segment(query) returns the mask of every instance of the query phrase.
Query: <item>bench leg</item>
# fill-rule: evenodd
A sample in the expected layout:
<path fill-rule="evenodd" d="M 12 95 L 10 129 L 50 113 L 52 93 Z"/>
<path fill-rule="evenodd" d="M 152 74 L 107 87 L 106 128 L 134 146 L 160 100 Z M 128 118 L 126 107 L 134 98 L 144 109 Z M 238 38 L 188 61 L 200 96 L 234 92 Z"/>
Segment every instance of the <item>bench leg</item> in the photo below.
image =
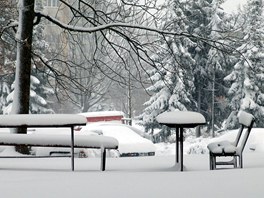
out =
<path fill-rule="evenodd" d="M 103 146 L 101 149 L 101 171 L 105 171 L 106 157 L 106 150 Z"/>
<path fill-rule="evenodd" d="M 215 170 L 216 168 L 216 156 L 212 155 L 212 170 Z"/>
<path fill-rule="evenodd" d="M 212 156 L 210 152 L 209 157 L 209 164 L 210 170 L 213 170 L 213 167 Z"/>
<path fill-rule="evenodd" d="M 237 168 L 237 156 L 234 156 L 233 158 L 234 164 L 234 168 Z"/>
<path fill-rule="evenodd" d="M 243 154 L 239 155 L 239 168 L 243 168 L 243 160 L 242 155 Z"/>

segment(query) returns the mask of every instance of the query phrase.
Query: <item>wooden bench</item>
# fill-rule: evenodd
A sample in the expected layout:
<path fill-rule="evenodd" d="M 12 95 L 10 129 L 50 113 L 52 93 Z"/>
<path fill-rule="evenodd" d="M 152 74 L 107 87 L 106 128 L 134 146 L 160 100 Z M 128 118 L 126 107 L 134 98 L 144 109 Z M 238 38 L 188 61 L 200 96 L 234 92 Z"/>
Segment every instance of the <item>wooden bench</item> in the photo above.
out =
<path fill-rule="evenodd" d="M 6 133 L 0 134 L 0 145 L 11 146 L 22 145 L 27 146 L 50 147 L 71 147 L 71 163 L 72 171 L 74 171 L 74 148 L 88 148 L 101 149 L 101 170 L 104 171 L 106 162 L 106 149 L 118 149 L 118 142 L 115 138 L 103 136 L 91 135 L 74 135 L 74 127 L 77 126 L 86 125 L 87 120 L 84 116 L 71 114 L 18 114 L 14 115 L 0 115 L 0 128 L 16 128 L 20 127 L 35 128 L 70 128 L 72 133 L 60 135 L 56 134 L 32 134 Z"/>

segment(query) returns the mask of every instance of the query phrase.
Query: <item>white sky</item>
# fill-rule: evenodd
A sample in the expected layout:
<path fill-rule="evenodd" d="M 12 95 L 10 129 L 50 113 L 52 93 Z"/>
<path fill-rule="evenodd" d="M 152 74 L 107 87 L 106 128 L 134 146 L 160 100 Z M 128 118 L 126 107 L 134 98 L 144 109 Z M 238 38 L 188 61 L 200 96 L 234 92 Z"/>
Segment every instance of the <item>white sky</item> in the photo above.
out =
<path fill-rule="evenodd" d="M 230 13 L 237 10 L 238 6 L 241 5 L 245 4 L 247 0 L 227 0 L 223 5 L 223 7 L 226 11 Z"/>
<path fill-rule="evenodd" d="M 247 0 L 226 0 L 226 1 L 223 5 L 222 7 L 229 13 L 236 11 L 239 5 L 241 5 L 245 4 Z M 159 4 L 160 3 L 164 2 L 164 0 L 158 0 Z"/>

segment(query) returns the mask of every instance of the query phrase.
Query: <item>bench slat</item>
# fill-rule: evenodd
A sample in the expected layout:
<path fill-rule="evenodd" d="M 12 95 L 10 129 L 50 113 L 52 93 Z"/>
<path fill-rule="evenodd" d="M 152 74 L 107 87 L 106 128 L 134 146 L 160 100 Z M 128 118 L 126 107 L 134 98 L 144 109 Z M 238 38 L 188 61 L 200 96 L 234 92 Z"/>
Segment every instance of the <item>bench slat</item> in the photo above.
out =
<path fill-rule="evenodd" d="M 0 134 L 0 145 L 25 145 L 29 146 L 58 147 L 71 147 L 71 136 L 69 135 L 53 135 L 47 134 L 49 135 L 35 134 Z M 74 147 L 79 148 L 102 148 L 102 147 L 106 149 L 117 149 L 118 147 L 118 141 L 114 138 L 105 136 L 85 135 L 75 135 L 74 140 Z"/>
<path fill-rule="evenodd" d="M 12 127 L 12 128 L 21 126 L 36 127 L 66 127 L 82 125 L 86 125 L 87 121 L 85 117 L 80 115 L 70 114 L 15 114 L 13 115 L 0 115 L 0 127 L 5 128 Z"/>

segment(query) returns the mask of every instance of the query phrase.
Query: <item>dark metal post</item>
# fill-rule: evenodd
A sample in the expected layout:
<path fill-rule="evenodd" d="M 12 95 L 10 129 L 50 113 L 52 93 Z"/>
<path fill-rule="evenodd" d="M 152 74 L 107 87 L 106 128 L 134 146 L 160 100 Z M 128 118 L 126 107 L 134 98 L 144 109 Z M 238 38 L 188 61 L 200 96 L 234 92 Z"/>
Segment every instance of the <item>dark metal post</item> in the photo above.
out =
<path fill-rule="evenodd" d="M 183 127 L 180 127 L 180 156 L 181 154 L 180 158 L 181 162 L 180 160 L 181 171 L 183 171 Z"/>
<path fill-rule="evenodd" d="M 180 142 L 179 137 L 179 129 L 180 128 L 176 127 L 176 163 L 180 162 L 179 161 L 179 140 Z"/>
<path fill-rule="evenodd" d="M 106 157 L 106 149 L 103 147 L 101 147 L 101 170 L 104 171 L 105 171 Z"/>
<path fill-rule="evenodd" d="M 71 157 L 72 171 L 74 171 L 74 128 L 75 127 L 71 126 Z"/>

